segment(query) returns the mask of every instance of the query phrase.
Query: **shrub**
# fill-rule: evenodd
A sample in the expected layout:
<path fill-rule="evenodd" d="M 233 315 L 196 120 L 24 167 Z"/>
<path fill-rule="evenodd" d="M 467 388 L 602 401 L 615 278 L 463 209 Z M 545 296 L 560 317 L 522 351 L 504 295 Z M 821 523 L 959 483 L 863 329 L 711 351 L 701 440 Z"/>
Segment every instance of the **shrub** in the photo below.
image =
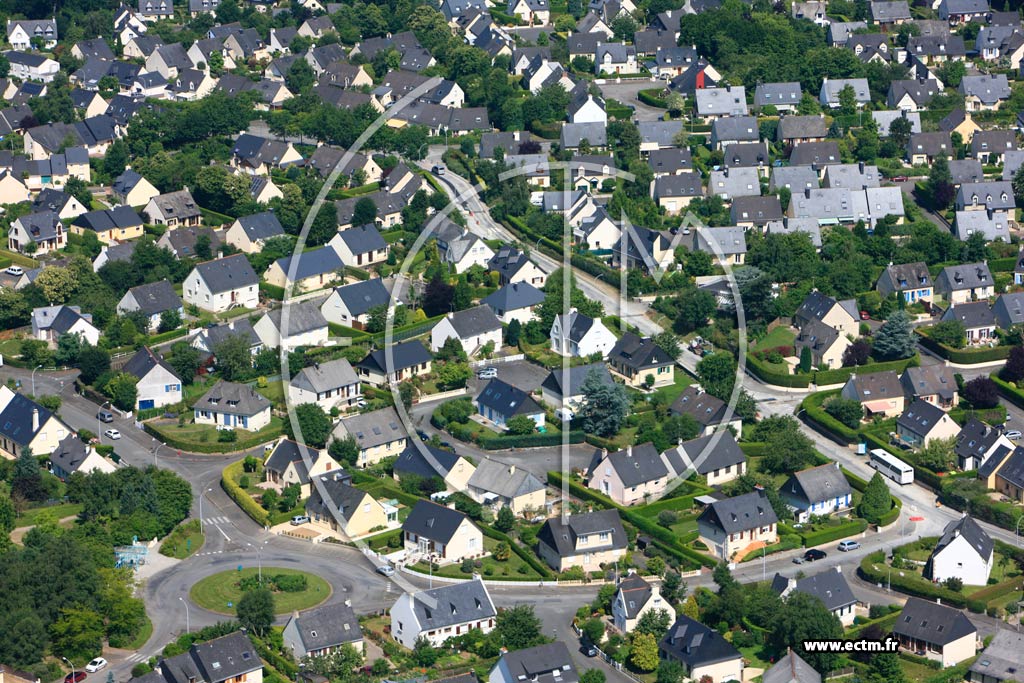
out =
<path fill-rule="evenodd" d="M 963 582 L 961 578 L 955 577 L 949 577 L 943 582 L 943 586 L 948 589 L 952 591 L 958 592 L 962 591 L 963 587 Z"/>
<path fill-rule="evenodd" d="M 238 438 L 237 432 L 233 429 L 227 429 L 225 430 L 218 430 L 218 441 L 228 443 L 232 442 L 236 442 Z"/>

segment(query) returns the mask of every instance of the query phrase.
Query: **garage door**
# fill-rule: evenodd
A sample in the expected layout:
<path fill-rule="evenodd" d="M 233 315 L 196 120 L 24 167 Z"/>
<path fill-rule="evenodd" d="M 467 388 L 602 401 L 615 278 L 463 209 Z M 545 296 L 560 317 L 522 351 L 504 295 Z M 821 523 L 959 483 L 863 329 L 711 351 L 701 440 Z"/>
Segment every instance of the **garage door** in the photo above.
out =
<path fill-rule="evenodd" d="M 139 400 L 139 410 L 144 410 L 151 409 L 155 407 L 154 400 L 151 399 L 147 400 Z"/>

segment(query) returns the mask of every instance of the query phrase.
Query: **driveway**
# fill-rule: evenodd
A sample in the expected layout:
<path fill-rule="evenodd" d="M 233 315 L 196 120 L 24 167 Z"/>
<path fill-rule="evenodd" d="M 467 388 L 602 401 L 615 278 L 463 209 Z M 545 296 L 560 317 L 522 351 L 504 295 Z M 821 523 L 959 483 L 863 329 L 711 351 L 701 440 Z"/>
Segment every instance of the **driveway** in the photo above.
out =
<path fill-rule="evenodd" d="M 646 79 L 628 79 L 617 82 L 610 79 L 605 83 L 598 86 L 602 94 L 607 99 L 614 99 L 625 105 L 632 105 L 635 109 L 635 120 L 640 121 L 651 121 L 660 120 L 664 117 L 666 110 L 650 106 L 637 99 L 637 93 L 642 90 L 663 87 L 665 82 Z"/>
<path fill-rule="evenodd" d="M 479 370 L 483 367 L 494 367 L 498 372 L 498 378 L 511 385 L 527 393 L 531 393 L 538 388 L 548 375 L 549 371 L 525 360 L 497 363 L 490 366 L 482 366 L 475 370 Z M 469 382 L 468 395 L 474 396 L 490 381 L 478 379 L 474 373 Z"/>

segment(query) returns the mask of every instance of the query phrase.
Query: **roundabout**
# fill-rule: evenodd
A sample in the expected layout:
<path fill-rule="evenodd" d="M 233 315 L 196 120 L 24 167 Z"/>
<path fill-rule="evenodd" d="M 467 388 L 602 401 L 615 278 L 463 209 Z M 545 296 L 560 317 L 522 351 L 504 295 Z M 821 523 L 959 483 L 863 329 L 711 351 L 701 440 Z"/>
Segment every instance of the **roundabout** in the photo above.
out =
<path fill-rule="evenodd" d="M 309 609 L 323 603 L 331 596 L 333 589 L 326 580 L 312 573 L 278 567 L 266 566 L 262 568 L 263 585 L 270 589 L 274 598 L 274 612 L 278 615 Z M 250 567 L 219 572 L 202 578 L 192 586 L 188 596 L 194 604 L 212 612 L 233 616 L 237 605 L 246 590 L 258 587 L 260 570 Z"/>

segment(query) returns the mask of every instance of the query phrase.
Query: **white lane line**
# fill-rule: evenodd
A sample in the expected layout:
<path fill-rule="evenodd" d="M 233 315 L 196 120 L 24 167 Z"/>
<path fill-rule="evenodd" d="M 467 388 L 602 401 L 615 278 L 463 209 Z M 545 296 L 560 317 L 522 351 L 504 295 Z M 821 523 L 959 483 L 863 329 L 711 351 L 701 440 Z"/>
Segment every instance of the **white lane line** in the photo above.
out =
<path fill-rule="evenodd" d="M 225 531 L 218 525 L 214 527 L 222 534 L 225 539 L 226 540 L 230 541 L 230 537 L 225 533 Z"/>

